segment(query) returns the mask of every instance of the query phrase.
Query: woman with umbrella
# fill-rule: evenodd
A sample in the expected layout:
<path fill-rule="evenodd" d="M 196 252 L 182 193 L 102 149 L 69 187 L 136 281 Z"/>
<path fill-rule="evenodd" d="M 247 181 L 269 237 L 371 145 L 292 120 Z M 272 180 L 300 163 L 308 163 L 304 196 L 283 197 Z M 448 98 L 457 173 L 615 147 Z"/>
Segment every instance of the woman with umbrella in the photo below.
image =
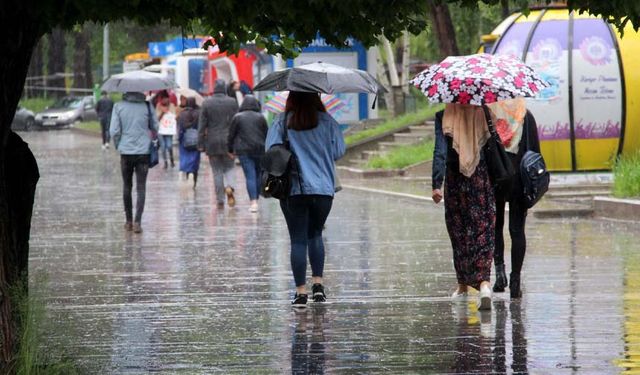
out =
<path fill-rule="evenodd" d="M 488 121 L 489 110 L 486 105 L 502 100 L 534 95 L 548 85 L 532 69 L 518 60 L 506 56 L 472 55 L 473 56 L 450 57 L 420 73 L 412 81 L 433 103 L 447 103 L 445 110 L 436 115 L 436 141 L 433 166 L 433 201 L 439 203 L 443 197 L 441 187 L 445 179 L 445 218 L 451 242 L 458 285 L 452 296 L 453 301 L 466 298 L 468 286 L 478 289 L 480 293 L 478 304 L 479 309 L 491 309 L 490 273 L 496 242 L 496 207 L 495 188 L 490 177 L 487 163 L 490 156 L 485 149 L 491 134 Z"/>
<path fill-rule="evenodd" d="M 312 290 L 314 302 L 324 302 L 326 298 L 323 283 L 323 274 L 325 254 L 322 233 L 325 222 L 331 210 L 334 193 L 335 175 L 334 162 L 344 155 L 346 149 L 342 134 L 336 121 L 326 112 L 318 93 L 291 91 L 288 97 L 285 112 L 277 117 L 268 132 L 265 147 L 267 151 L 271 146 L 284 143 L 284 133 L 287 132 L 291 150 L 296 157 L 299 171 L 299 177 L 294 175 L 289 196 L 279 202 L 288 227 L 291 243 L 291 264 L 297 292 L 292 303 L 293 307 L 306 307 L 308 296 L 306 288 L 307 255 L 312 269 L 313 286 Z"/>
<path fill-rule="evenodd" d="M 273 145 L 284 144 L 285 134 L 289 141 L 289 148 L 297 159 L 298 173 L 292 174 L 291 189 L 288 197 L 279 201 L 286 220 L 291 242 L 291 263 L 296 289 L 296 293 L 291 305 L 297 308 L 306 307 L 308 298 L 306 282 L 307 251 L 313 278 L 312 295 L 314 302 L 324 302 L 326 298 L 323 284 L 324 248 L 322 237 L 323 227 L 331 208 L 336 186 L 335 161 L 343 156 L 346 148 L 344 140 L 337 123 L 326 111 L 319 93 L 331 94 L 341 92 L 368 92 L 377 94 L 386 90 L 367 72 L 319 62 L 270 73 L 255 87 L 255 91 L 265 90 L 290 91 L 285 108 L 285 112 L 277 117 L 268 132 L 265 147 L 268 151 Z"/>

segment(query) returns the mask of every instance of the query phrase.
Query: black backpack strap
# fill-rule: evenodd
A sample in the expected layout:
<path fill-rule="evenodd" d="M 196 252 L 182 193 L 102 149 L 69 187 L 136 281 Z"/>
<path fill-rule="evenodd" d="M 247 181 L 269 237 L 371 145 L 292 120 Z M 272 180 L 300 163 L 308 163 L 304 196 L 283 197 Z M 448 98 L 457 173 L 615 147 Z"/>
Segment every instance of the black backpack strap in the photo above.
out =
<path fill-rule="evenodd" d="M 293 156 L 295 173 L 297 177 L 299 184 L 300 191 L 303 195 L 304 193 L 302 185 L 302 180 L 301 169 L 299 165 L 297 157 L 291 147 L 290 142 L 288 136 L 288 112 L 285 112 L 283 128 L 284 128 L 283 143 L 287 149 L 291 152 Z"/>

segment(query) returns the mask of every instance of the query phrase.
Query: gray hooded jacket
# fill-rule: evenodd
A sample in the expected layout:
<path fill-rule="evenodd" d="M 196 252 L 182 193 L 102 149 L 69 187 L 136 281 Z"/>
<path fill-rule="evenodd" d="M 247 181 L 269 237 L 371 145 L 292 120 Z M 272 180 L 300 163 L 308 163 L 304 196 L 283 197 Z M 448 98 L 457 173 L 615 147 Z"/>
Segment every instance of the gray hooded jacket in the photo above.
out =
<path fill-rule="evenodd" d="M 125 93 L 122 100 L 114 105 L 112 113 L 109 132 L 117 150 L 123 155 L 142 155 L 149 154 L 149 150 L 151 141 L 150 125 L 156 133 L 158 129 L 158 122 L 154 110 L 150 108 L 150 104 L 146 102 L 144 94 L 140 93 Z"/>
<path fill-rule="evenodd" d="M 208 155 L 226 155 L 228 148 L 227 143 L 228 135 L 232 117 L 238 112 L 238 105 L 235 99 L 231 98 L 226 95 L 225 82 L 219 79 L 215 81 L 214 95 L 204 101 L 201 108 L 198 127 L 200 147 L 205 149 Z"/>
<path fill-rule="evenodd" d="M 256 98 L 251 95 L 247 95 L 244 99 L 239 112 L 233 117 L 229 133 L 228 142 L 229 152 L 234 152 L 240 155 L 262 155 L 264 151 L 265 140 L 268 129 L 267 123 L 265 118 L 260 112 L 260 104 Z"/>

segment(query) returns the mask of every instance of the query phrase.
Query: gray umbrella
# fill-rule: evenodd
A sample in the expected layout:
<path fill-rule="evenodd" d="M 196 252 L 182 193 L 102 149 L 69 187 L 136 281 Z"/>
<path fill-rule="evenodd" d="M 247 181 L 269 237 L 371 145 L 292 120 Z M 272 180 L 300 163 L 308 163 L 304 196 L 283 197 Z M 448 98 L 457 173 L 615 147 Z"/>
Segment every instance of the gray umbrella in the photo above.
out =
<path fill-rule="evenodd" d="M 370 74 L 366 71 L 346 68 L 336 65 L 326 63 L 318 62 L 274 72 L 268 75 L 254 87 L 254 91 L 274 90 L 275 91 L 286 91 L 319 92 L 327 94 L 342 93 L 357 93 L 361 92 L 377 94 L 388 91 Z"/>
<path fill-rule="evenodd" d="M 102 91 L 113 92 L 140 92 L 158 90 L 169 89 L 177 87 L 176 83 L 170 79 L 157 73 L 148 72 L 141 70 L 136 71 L 132 71 L 111 76 L 102 86 Z"/>

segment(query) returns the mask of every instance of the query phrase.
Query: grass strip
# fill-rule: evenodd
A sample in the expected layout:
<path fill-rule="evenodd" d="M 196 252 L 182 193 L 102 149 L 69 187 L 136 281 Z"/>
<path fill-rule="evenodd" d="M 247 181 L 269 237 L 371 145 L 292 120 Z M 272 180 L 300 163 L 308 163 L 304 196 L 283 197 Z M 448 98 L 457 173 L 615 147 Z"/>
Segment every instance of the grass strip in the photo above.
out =
<path fill-rule="evenodd" d="M 434 147 L 434 140 L 429 140 L 418 144 L 402 146 L 397 147 L 386 153 L 372 158 L 367 162 L 366 167 L 368 169 L 400 169 L 423 161 L 432 160 Z"/>
<path fill-rule="evenodd" d="M 363 130 L 345 137 L 345 141 L 347 145 L 352 144 L 358 141 L 376 136 L 395 129 L 414 124 L 419 124 L 429 119 L 434 117 L 436 112 L 442 109 L 442 106 L 428 106 L 418 110 L 418 111 L 405 114 L 388 120 L 379 125 L 374 128 Z"/>

